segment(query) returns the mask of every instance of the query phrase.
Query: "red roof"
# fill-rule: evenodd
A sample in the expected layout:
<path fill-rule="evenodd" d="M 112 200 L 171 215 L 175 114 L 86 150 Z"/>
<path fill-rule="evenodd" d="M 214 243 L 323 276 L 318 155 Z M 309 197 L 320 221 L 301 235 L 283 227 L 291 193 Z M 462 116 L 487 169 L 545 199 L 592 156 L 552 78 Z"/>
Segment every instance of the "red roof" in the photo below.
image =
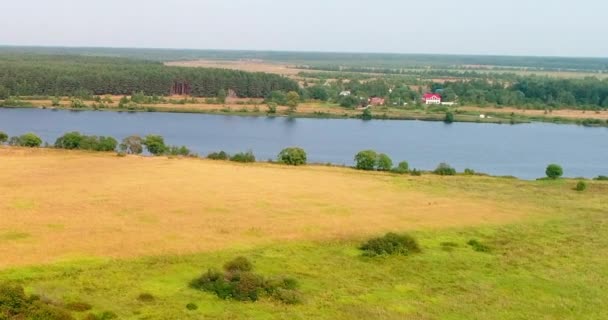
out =
<path fill-rule="evenodd" d="M 423 99 L 425 100 L 430 99 L 441 99 L 441 95 L 433 93 L 427 93 L 423 95 Z"/>

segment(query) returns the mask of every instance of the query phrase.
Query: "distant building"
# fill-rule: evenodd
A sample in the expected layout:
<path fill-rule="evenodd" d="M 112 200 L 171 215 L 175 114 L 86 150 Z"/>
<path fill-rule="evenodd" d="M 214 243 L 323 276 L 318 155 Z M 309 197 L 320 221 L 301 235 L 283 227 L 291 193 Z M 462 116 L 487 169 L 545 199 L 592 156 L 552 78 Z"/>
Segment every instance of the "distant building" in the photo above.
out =
<path fill-rule="evenodd" d="M 441 105 L 449 106 L 453 106 L 456 105 L 456 102 L 441 102 Z"/>
<path fill-rule="evenodd" d="M 369 104 L 375 106 L 384 105 L 385 103 L 385 99 L 380 97 L 370 97 L 368 101 Z"/>
<path fill-rule="evenodd" d="M 442 99 L 441 96 L 441 95 L 434 93 L 427 93 L 423 95 L 422 100 L 425 104 L 429 105 L 434 104 L 441 104 Z"/>
<path fill-rule="evenodd" d="M 349 96 L 351 95 L 351 91 L 343 91 L 338 95 L 343 96 Z"/>

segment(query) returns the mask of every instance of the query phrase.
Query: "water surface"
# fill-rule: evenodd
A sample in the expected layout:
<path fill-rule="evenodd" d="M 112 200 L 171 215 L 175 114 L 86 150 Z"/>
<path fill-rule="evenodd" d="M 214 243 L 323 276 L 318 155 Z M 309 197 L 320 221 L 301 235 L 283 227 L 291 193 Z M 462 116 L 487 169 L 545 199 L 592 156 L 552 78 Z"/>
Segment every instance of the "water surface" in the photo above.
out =
<path fill-rule="evenodd" d="M 581 126 L 540 123 L 512 125 L 432 122 L 399 120 L 379 120 L 365 121 L 354 119 L 300 119 L 169 113 L 141 113 L 55 110 L 26 108 L 20 109 L 0 109 L 0 130 L 12 135 L 34 132 L 51 144 L 62 134 L 69 131 L 79 131 L 85 134 L 113 136 L 118 140 L 130 135 L 161 134 L 168 144 L 185 145 L 194 152 L 205 155 L 213 151 L 224 150 L 230 153 L 252 150 L 259 160 L 274 159 L 281 149 L 288 146 L 300 146 L 307 151 L 310 162 L 342 164 L 351 165 L 355 154 L 362 149 L 371 149 L 388 154 L 395 163 L 405 159 L 410 163 L 410 167 L 427 170 L 433 169 L 441 162 L 446 162 L 461 171 L 467 168 L 495 175 L 511 175 L 527 179 L 542 177 L 548 163 L 558 163 L 564 167 L 566 175 L 570 177 L 608 175 L 608 128 L 590 128 Z"/>

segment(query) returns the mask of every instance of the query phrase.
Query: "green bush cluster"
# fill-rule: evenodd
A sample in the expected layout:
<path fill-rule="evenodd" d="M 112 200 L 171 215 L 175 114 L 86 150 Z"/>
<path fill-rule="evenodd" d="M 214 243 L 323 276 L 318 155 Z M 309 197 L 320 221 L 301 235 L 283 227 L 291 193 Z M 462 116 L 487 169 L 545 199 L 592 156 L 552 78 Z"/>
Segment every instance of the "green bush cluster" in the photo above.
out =
<path fill-rule="evenodd" d="M 248 152 L 243 152 L 237 153 L 230 157 L 230 161 L 236 162 L 247 163 L 251 163 L 256 161 L 256 159 L 252 151 L 246 151 Z"/>
<path fill-rule="evenodd" d="M 8 141 L 9 137 L 7 133 L 0 131 L 0 145 L 6 143 Z"/>
<path fill-rule="evenodd" d="M 184 146 L 179 147 L 166 145 L 163 137 L 159 135 L 147 135 L 140 143 L 145 146 L 148 152 L 156 156 L 164 155 L 179 156 L 190 156 L 191 154 L 190 150 Z"/>
<path fill-rule="evenodd" d="M 220 151 L 218 152 L 213 152 L 207 155 L 207 158 L 213 160 L 229 160 L 230 157 L 229 154 L 224 151 Z"/>
<path fill-rule="evenodd" d="M 401 235 L 394 233 L 388 233 L 382 237 L 372 238 L 360 246 L 360 250 L 364 251 L 363 255 L 372 257 L 376 256 L 399 255 L 407 255 L 420 252 L 419 246 L 416 240 L 407 234 Z"/>
<path fill-rule="evenodd" d="M 594 180 L 599 181 L 608 181 L 608 176 L 601 175 L 595 178 L 594 179 Z"/>
<path fill-rule="evenodd" d="M 81 150 L 102 151 L 114 151 L 116 148 L 118 143 L 115 139 L 111 137 L 97 136 L 90 136 L 84 135 L 78 132 L 69 132 L 58 138 L 55 143 L 55 148 L 66 149 L 77 149 Z"/>
<path fill-rule="evenodd" d="M 404 174 L 409 172 L 409 163 L 406 161 L 402 161 L 396 166 L 398 167 L 393 168 L 391 171 L 395 173 Z"/>
<path fill-rule="evenodd" d="M 73 320 L 74 318 L 64 309 L 48 304 L 40 300 L 40 298 L 36 296 L 27 296 L 24 291 L 23 287 L 17 285 L 3 284 L 0 287 L 0 319 L 23 319 L 46 320 Z"/>
<path fill-rule="evenodd" d="M 434 171 L 435 174 L 445 176 L 451 176 L 456 175 L 456 170 L 448 164 L 446 163 L 442 163 L 438 165 L 438 166 Z"/>
<path fill-rule="evenodd" d="M 34 147 L 40 147 L 42 143 L 42 139 L 38 136 L 33 133 L 27 133 L 20 136 L 15 136 L 11 137 L 8 141 L 9 145 L 14 146 L 29 147 L 33 148 Z"/>
<path fill-rule="evenodd" d="M 279 163 L 296 166 L 301 165 L 305 165 L 307 162 L 307 155 L 305 151 L 301 148 L 295 147 L 290 147 L 282 150 L 279 154 L 277 158 Z"/>
<path fill-rule="evenodd" d="M 356 154 L 354 158 L 356 164 L 355 167 L 360 170 L 367 170 L 369 171 L 374 170 L 383 171 L 387 171 L 391 170 L 392 166 L 392 160 L 386 154 L 378 153 L 372 150 L 365 150 Z"/>
<path fill-rule="evenodd" d="M 263 297 L 269 297 L 287 304 L 294 304 L 302 301 L 302 294 L 297 290 L 298 284 L 295 279 L 286 277 L 278 277 L 266 278 L 253 272 L 253 266 L 249 260 L 243 257 L 239 257 L 224 264 L 224 272 L 210 269 L 198 278 L 193 280 L 190 285 L 196 289 L 214 293 L 221 299 L 232 299 L 240 301 L 256 301 Z"/>

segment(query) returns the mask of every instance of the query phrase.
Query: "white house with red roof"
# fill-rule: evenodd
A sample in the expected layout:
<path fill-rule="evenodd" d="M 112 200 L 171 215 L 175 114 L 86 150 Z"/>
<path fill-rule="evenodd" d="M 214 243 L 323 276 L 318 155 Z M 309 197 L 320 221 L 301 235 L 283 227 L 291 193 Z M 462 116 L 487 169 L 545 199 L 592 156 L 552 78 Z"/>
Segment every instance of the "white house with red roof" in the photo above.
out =
<path fill-rule="evenodd" d="M 442 99 L 441 95 L 434 93 L 427 93 L 423 95 L 422 100 L 425 104 L 429 105 L 434 104 L 441 104 Z"/>

